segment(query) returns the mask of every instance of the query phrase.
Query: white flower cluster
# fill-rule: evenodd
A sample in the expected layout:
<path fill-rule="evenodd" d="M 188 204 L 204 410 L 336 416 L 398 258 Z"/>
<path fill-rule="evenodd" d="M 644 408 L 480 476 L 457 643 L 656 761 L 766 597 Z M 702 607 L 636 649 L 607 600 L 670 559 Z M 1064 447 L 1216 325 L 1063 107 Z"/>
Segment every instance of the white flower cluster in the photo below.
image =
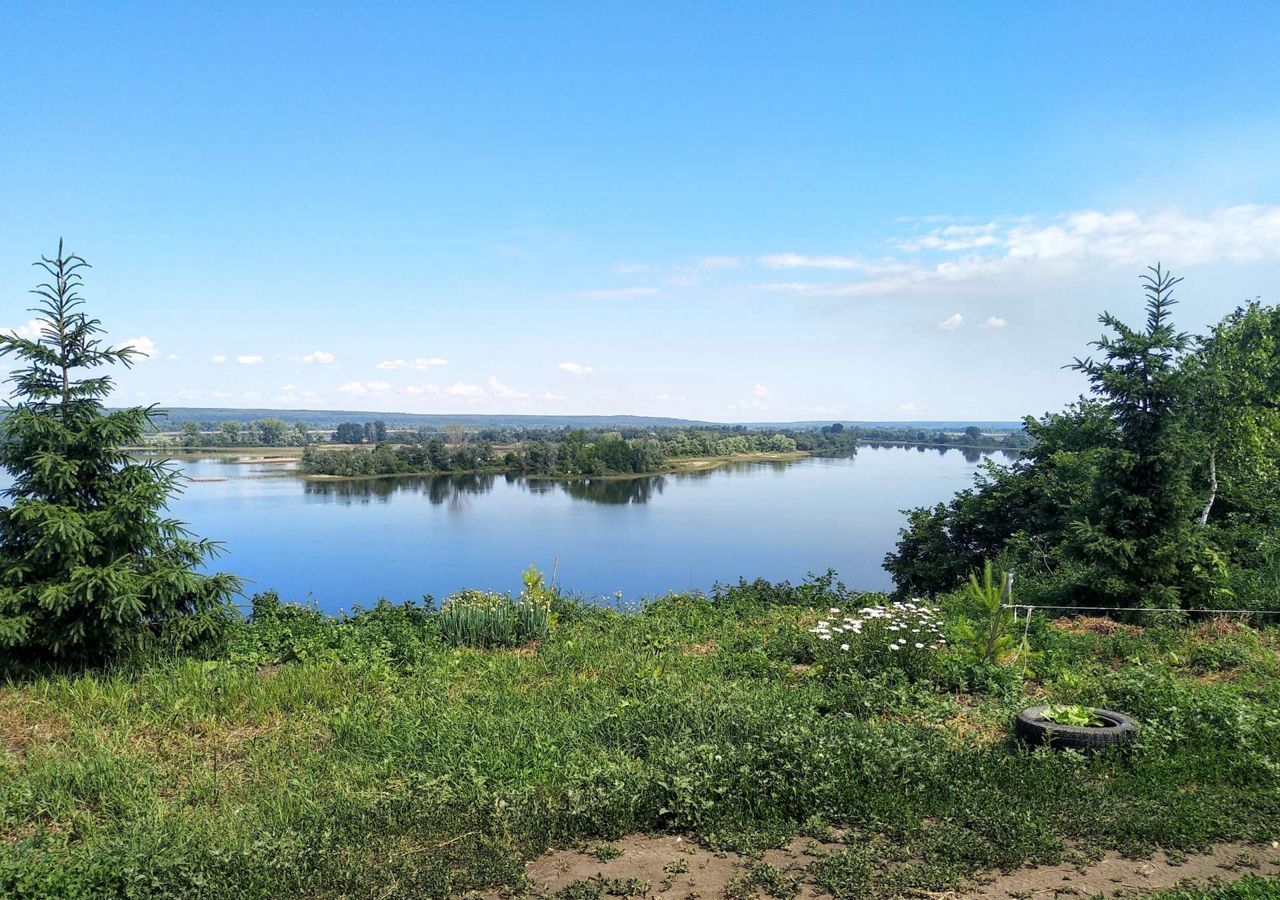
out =
<path fill-rule="evenodd" d="M 824 641 L 832 641 L 839 635 L 849 634 L 860 635 L 868 622 L 874 620 L 883 621 L 888 635 L 888 649 L 895 651 L 911 646 L 918 650 L 938 650 L 947 642 L 940 634 L 940 618 L 936 610 L 920 600 L 909 600 L 859 609 L 857 616 L 843 615 L 839 608 L 829 608 L 829 614 L 834 618 L 821 620 L 809 631 Z M 849 643 L 841 643 L 840 650 L 850 651 Z"/>

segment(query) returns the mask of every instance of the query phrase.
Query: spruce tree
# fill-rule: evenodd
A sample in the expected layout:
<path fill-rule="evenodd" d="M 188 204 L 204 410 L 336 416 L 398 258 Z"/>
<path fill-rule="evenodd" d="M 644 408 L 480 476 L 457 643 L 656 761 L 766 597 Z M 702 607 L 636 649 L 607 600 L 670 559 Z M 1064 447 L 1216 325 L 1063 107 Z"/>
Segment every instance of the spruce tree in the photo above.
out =
<path fill-rule="evenodd" d="M 203 574 L 197 569 L 216 552 L 216 544 L 197 538 L 167 513 L 168 502 L 181 488 L 181 475 L 165 463 L 132 457 L 124 449 L 139 444 L 157 414 L 152 406 L 107 411 L 103 406 L 113 387 L 112 379 L 97 370 L 117 363 L 129 367 L 138 351 L 131 347 L 111 348 L 100 342 L 101 323 L 87 316 L 79 292 L 86 261 L 65 251 L 60 240 L 57 256 L 35 262 L 50 278 L 31 292 L 37 296 L 38 337 L 0 334 L 0 357 L 14 357 L 20 365 L 7 379 L 15 387 L 0 427 L 0 462 L 13 476 L 0 511 L 0 658 L 33 662 L 56 660 L 101 661 L 158 633 L 179 645 L 204 637 L 225 620 L 241 582 L 230 574 Z"/>
<path fill-rule="evenodd" d="M 1157 265 L 1143 278 L 1147 313 L 1146 328 L 1133 329 L 1109 313 L 1099 319 L 1115 333 L 1094 343 L 1102 359 L 1076 360 L 1073 367 L 1088 376 L 1094 394 L 1109 414 L 1114 431 L 1103 452 L 1084 520 L 1074 523 L 1074 536 L 1082 556 L 1093 566 L 1090 589 L 1121 605 L 1175 608 L 1181 604 L 1192 567 L 1200 561 L 1199 536 L 1193 526 L 1198 500 L 1190 481 L 1195 449 L 1186 421 L 1189 386 L 1181 363 L 1191 339 L 1171 325 L 1172 289 L 1181 281 Z"/>

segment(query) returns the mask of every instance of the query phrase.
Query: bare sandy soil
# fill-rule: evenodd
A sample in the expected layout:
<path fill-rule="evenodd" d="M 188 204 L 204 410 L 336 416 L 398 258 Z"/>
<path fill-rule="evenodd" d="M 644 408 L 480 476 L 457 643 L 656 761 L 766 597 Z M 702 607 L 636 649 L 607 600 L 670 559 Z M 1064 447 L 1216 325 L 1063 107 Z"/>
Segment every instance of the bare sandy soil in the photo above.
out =
<path fill-rule="evenodd" d="M 767 896 L 762 890 L 752 889 L 746 879 L 749 868 L 762 861 L 772 865 L 797 886 L 797 900 L 819 900 L 830 897 L 813 883 L 813 870 L 823 857 L 844 848 L 841 844 L 796 837 L 786 848 L 767 851 L 758 859 L 711 851 L 679 836 L 634 835 L 599 847 L 554 850 L 529 863 L 526 869 L 533 895 L 550 896 L 578 881 L 603 878 L 615 886 L 629 884 L 634 900 L 720 900 L 727 897 Z M 991 873 L 958 892 L 915 892 L 908 895 L 938 900 L 1050 900 L 1078 898 L 1137 896 L 1182 885 L 1234 880 L 1250 875 L 1280 876 L 1280 844 L 1221 844 L 1204 853 L 1180 856 L 1172 860 L 1162 851 L 1143 861 L 1112 854 L 1089 866 L 1064 865 L 1029 867 L 1007 873 Z"/>

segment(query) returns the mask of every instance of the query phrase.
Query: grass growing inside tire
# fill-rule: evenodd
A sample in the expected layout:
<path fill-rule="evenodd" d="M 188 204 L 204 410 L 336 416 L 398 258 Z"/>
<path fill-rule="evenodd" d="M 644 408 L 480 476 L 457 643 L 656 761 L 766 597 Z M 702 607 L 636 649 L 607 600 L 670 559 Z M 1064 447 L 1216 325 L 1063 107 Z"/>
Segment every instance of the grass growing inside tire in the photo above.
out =
<path fill-rule="evenodd" d="M 1275 631 L 1233 627 L 1225 637 L 1198 626 L 1102 631 L 1035 620 L 1036 680 L 1024 682 L 1014 669 L 971 662 L 949 643 L 901 668 L 859 666 L 854 649 L 822 662 L 855 638 L 818 642 L 816 622 L 886 602 L 821 582 L 812 586 L 742 585 L 710 597 L 673 594 L 632 616 L 555 601 L 550 634 L 535 649 L 458 649 L 441 641 L 434 613 L 383 606 L 344 622 L 285 607 L 246 625 L 216 659 L 143 662 L 114 672 L 29 676 L 0 688 L 0 896 L 21 898 L 146 897 L 433 897 L 521 882 L 523 862 L 552 844 L 598 844 L 637 831 L 688 833 L 708 845 L 750 852 L 839 827 L 848 848 L 825 863 L 821 883 L 841 899 L 953 888 L 980 870 L 1091 857 L 1104 851 L 1193 850 L 1220 839 L 1275 839 L 1280 821 L 1280 669 Z M 1042 698 L 1128 712 L 1142 724 L 1139 740 L 1125 753 L 1080 754 L 1029 750 L 1010 737 L 1017 711 Z M 953 632 L 959 615 L 943 604 L 941 632 Z M 1233 642 L 1228 656 L 1211 651 L 1223 639 Z"/>

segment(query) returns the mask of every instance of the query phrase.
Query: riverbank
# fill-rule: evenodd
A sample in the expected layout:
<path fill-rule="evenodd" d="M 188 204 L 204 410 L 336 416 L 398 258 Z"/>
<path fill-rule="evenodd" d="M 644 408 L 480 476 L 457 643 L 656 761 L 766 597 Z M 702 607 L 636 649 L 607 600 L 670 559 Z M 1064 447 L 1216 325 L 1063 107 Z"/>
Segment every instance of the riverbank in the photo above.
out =
<path fill-rule="evenodd" d="M 940 626 L 951 642 L 903 669 L 889 654 L 845 659 L 808 631 L 817 620 L 882 600 L 817 585 L 746 585 L 714 596 L 671 595 L 630 616 L 558 599 L 549 637 L 537 645 L 486 651 L 448 646 L 432 613 L 390 606 L 344 620 L 266 604 L 210 658 L 143 661 L 111 670 L 30 677 L 0 686 L 0 896 L 45 900 L 135 895 L 159 898 L 442 897 L 480 891 L 522 894 L 527 865 L 552 848 L 580 849 L 603 863 L 631 847 L 622 837 L 643 833 L 683 839 L 650 867 L 661 876 L 581 874 L 558 888 L 561 900 L 686 896 L 681 882 L 691 859 L 679 846 L 737 853 L 745 864 L 729 898 L 792 898 L 798 890 L 856 900 L 962 891 L 996 870 L 1065 863 L 1086 867 L 1110 851 L 1141 858 L 1158 849 L 1175 861 L 1217 842 L 1280 838 L 1280 634 L 1228 622 L 1147 629 L 1098 620 L 1031 621 L 1035 673 L 966 661 L 960 609 L 948 600 Z M 1120 708 L 1141 723 L 1141 742 L 1125 754 L 1077 755 L 1027 750 L 1010 738 L 1016 710 L 1046 700 Z M 810 849 L 801 871 L 782 871 L 768 854 L 795 841 Z"/>
<path fill-rule="evenodd" d="M 770 462 L 791 462 L 813 456 L 809 451 L 778 452 L 759 452 L 710 457 L 688 457 L 669 460 L 669 464 L 655 470 L 637 473 L 581 474 L 548 474 L 530 473 L 516 468 L 498 467 L 445 471 L 418 471 L 360 475 L 336 475 L 299 473 L 298 477 L 311 481 L 333 481 L 340 482 L 382 479 L 437 477 L 484 474 L 515 475 L 531 480 L 548 481 L 627 480 L 711 470 L 731 463 Z"/>

